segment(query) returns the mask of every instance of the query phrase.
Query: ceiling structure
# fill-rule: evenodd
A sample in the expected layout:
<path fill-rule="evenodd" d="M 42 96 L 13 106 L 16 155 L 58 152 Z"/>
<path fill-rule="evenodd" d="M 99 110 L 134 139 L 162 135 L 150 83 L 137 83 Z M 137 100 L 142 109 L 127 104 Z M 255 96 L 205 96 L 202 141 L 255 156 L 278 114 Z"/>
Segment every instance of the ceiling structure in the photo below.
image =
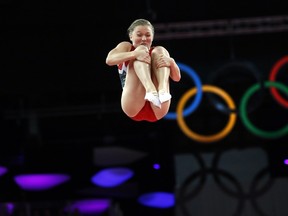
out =
<path fill-rule="evenodd" d="M 265 80 L 273 64 L 288 51 L 287 31 L 288 19 L 284 1 L 214 1 L 189 2 L 185 1 L 145 1 L 140 4 L 136 1 L 106 1 L 101 3 L 89 1 L 56 3 L 49 1 L 19 3 L 7 0 L 0 3 L 0 12 L 4 23 L 1 38 L 1 76 L 0 80 L 1 114 L 1 159 L 3 163 L 21 170 L 22 166 L 29 167 L 36 163 L 44 165 L 53 164 L 53 168 L 61 164 L 61 168 L 73 173 L 80 172 L 84 176 L 99 168 L 97 149 L 121 147 L 111 155 L 103 156 L 103 160 L 110 165 L 114 163 L 106 158 L 114 159 L 123 153 L 121 159 L 134 158 L 135 154 L 121 152 L 134 150 L 141 154 L 150 154 L 152 159 L 168 162 L 175 153 L 189 151 L 196 149 L 214 150 L 234 142 L 236 146 L 246 146 L 270 142 L 247 133 L 238 119 L 235 131 L 228 139 L 211 146 L 201 145 L 185 136 L 175 121 L 163 120 L 153 124 L 145 122 L 136 123 L 125 116 L 120 107 L 121 87 L 116 68 L 105 65 L 105 59 L 108 52 L 121 40 L 127 40 L 126 29 L 133 20 L 140 17 L 148 18 L 160 28 L 155 31 L 167 38 L 156 38 L 155 42 L 164 44 L 176 58 L 196 68 L 204 82 L 208 82 L 210 75 L 208 71 L 219 67 L 229 60 L 236 58 L 252 60 L 260 69 Z M 241 21 L 250 18 L 250 34 L 243 35 L 211 35 L 211 31 L 207 33 L 207 28 L 216 33 L 219 27 L 214 25 L 221 23 L 225 28 L 232 20 Z M 196 129 L 214 130 L 225 124 L 228 119 L 216 120 L 216 124 L 210 121 L 215 113 L 200 111 L 195 119 L 188 119 L 196 124 L 204 123 L 208 125 Z M 184 72 L 181 82 L 171 84 L 174 101 L 170 111 L 176 110 L 176 102 L 192 83 Z M 271 32 L 252 32 L 258 27 L 266 28 L 268 22 Z M 201 34 L 194 38 L 192 24 L 198 25 L 197 33 L 202 26 Z M 280 119 L 276 127 L 285 124 L 287 111 L 280 110 L 285 117 Z M 175 37 L 175 28 L 182 33 L 189 31 L 192 35 Z M 268 102 L 268 108 L 264 109 L 259 119 L 270 109 L 275 107 Z M 257 26 L 251 24 L 260 17 L 264 18 Z M 287 75 L 282 72 L 280 78 L 287 83 Z M 273 17 L 280 17 L 280 21 L 274 21 L 272 26 Z M 287 136 L 277 140 L 281 142 L 287 140 Z M 78 161 L 83 165 L 76 169 Z M 224 84 L 219 79 L 217 84 Z M 266 42 L 265 50 L 261 50 Z M 203 107 L 209 109 L 209 104 Z"/>

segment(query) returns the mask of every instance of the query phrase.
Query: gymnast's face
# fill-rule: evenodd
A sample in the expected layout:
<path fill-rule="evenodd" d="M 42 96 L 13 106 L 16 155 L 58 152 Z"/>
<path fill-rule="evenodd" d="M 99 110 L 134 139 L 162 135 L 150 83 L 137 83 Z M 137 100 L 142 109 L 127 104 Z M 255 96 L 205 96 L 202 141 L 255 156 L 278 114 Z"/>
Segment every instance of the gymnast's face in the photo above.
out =
<path fill-rule="evenodd" d="M 152 44 L 153 38 L 154 37 L 153 32 L 150 26 L 146 25 L 139 25 L 138 27 L 137 25 L 130 35 L 130 39 L 134 47 L 138 47 L 139 45 L 143 45 L 147 47 L 148 48 L 150 48 Z"/>

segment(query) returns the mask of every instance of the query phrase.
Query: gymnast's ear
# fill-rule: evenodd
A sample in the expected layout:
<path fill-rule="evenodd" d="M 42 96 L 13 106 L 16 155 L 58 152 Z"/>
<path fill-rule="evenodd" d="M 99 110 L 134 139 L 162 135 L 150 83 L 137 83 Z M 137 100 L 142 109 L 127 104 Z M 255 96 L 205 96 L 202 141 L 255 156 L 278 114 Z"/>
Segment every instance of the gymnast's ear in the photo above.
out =
<path fill-rule="evenodd" d="M 130 41 L 132 41 L 132 34 L 130 32 L 129 37 Z"/>

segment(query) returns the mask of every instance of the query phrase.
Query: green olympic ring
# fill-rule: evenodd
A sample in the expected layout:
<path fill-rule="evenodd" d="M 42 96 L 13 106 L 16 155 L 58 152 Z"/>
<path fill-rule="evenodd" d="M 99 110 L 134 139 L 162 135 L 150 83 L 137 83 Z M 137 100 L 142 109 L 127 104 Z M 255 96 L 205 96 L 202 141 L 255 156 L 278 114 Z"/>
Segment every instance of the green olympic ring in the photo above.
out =
<path fill-rule="evenodd" d="M 248 118 L 247 112 L 246 112 L 245 108 L 248 102 L 248 100 L 251 96 L 253 94 L 258 90 L 261 88 L 260 84 L 258 83 L 259 84 L 255 84 L 248 89 L 243 96 L 240 102 L 240 106 L 239 110 L 240 112 L 240 116 L 244 124 L 250 132 L 251 132 L 256 135 L 261 137 L 270 139 L 277 138 L 283 136 L 288 133 L 288 124 L 282 128 L 278 130 L 272 131 L 267 131 L 259 129 L 252 124 L 252 123 Z M 281 90 L 282 91 L 287 95 L 288 95 L 288 87 L 287 87 L 283 84 L 279 82 L 273 82 L 267 81 L 264 83 L 264 87 L 274 87 Z"/>

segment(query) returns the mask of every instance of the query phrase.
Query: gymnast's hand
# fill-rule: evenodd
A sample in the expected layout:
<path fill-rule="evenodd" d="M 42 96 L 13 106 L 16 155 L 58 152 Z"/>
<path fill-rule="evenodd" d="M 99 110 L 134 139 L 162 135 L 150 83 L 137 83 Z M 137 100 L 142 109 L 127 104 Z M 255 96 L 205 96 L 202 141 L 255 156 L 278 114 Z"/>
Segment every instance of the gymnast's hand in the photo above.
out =
<path fill-rule="evenodd" d="M 149 50 L 147 49 L 140 49 L 138 50 L 134 50 L 136 58 L 136 60 L 147 63 L 147 64 L 151 64 L 151 57 L 149 53 Z"/>
<path fill-rule="evenodd" d="M 171 57 L 166 56 L 163 54 L 162 54 L 158 56 L 157 59 L 156 64 L 156 68 L 166 67 L 170 67 L 171 65 L 171 61 L 174 59 L 169 58 Z"/>

